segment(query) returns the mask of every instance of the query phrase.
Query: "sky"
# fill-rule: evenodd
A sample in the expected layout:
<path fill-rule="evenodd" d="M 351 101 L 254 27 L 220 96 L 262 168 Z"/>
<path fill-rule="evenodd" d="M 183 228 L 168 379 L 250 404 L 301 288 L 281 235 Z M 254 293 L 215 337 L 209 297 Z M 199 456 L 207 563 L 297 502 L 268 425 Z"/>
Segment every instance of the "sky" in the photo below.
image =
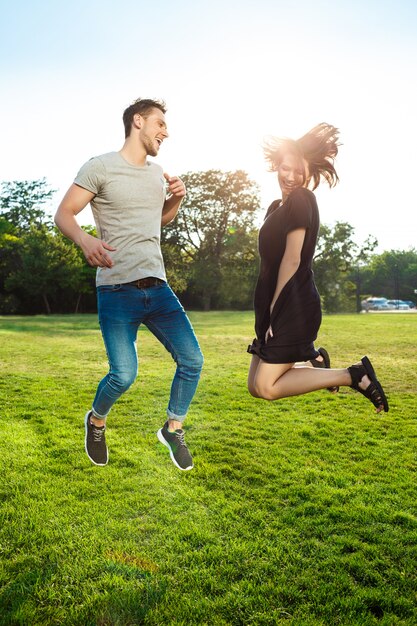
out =
<path fill-rule="evenodd" d="M 349 222 L 355 229 L 354 240 L 360 244 L 371 234 L 379 240 L 378 252 L 417 247 L 417 198 L 409 194 L 416 177 L 417 117 L 417 2 L 413 0 L 259 0 L 161 1 L 60 0 L 0 1 L 0 181 L 45 179 L 56 192 L 51 208 L 53 212 L 83 163 L 93 156 L 120 149 L 123 143 L 122 111 L 137 97 L 161 97 L 168 103 L 167 122 L 170 135 L 156 159 L 170 175 L 213 169 L 232 171 L 243 168 L 260 186 L 263 210 L 280 194 L 275 175 L 266 171 L 261 142 L 269 135 L 297 138 L 321 121 L 339 127 L 342 144 L 336 164 L 341 183 L 330 191 L 324 184 L 316 191 L 322 222 L 332 227 L 336 221 Z M 80 213 L 80 224 L 93 223 L 89 208 Z"/>

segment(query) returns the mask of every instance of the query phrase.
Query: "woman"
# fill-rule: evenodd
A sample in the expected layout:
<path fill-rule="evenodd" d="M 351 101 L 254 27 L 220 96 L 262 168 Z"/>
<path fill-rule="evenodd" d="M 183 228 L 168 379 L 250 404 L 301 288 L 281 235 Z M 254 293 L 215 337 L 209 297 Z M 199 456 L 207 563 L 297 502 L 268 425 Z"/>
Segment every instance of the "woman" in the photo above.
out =
<path fill-rule="evenodd" d="M 319 215 L 315 196 L 308 188 L 316 189 L 323 178 L 332 188 L 339 180 L 333 163 L 338 151 L 339 130 L 323 122 L 297 140 L 273 138 L 263 149 L 271 171 L 276 171 L 283 199 L 272 202 L 259 235 L 260 271 L 255 293 L 255 328 L 257 337 L 248 349 L 252 356 L 248 380 L 249 392 L 255 397 L 271 400 L 305 393 L 324 388 L 334 389 L 341 385 L 348 385 L 368 398 L 376 408 L 377 413 L 388 410 L 387 398 L 368 358 L 364 356 L 360 362 L 345 369 L 330 369 L 330 361 L 324 349 L 315 350 L 314 344 L 321 322 L 321 306 L 312 271 L 312 264 L 319 228 Z"/>

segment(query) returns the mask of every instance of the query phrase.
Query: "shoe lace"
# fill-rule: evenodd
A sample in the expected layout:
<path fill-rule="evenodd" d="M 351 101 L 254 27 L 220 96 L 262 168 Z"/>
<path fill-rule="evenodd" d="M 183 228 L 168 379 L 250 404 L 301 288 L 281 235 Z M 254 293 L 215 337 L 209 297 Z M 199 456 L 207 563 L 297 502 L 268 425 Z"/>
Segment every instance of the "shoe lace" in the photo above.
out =
<path fill-rule="evenodd" d="M 176 431 L 176 437 L 179 445 L 185 447 L 186 447 L 185 439 L 185 435 L 184 431 L 180 430 L 182 431 Z"/>
<path fill-rule="evenodd" d="M 97 443 L 100 443 L 103 437 L 104 433 L 104 428 L 99 428 L 93 425 L 92 424 L 92 429 L 93 441 Z"/>

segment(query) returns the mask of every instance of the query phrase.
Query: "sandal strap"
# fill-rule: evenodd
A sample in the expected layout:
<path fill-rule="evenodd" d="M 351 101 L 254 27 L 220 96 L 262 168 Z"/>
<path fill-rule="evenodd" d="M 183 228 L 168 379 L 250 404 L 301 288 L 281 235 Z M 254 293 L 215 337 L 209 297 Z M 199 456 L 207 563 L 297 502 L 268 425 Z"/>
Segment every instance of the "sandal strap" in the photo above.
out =
<path fill-rule="evenodd" d="M 377 408 L 381 405 L 383 405 L 383 400 L 379 391 L 373 382 L 370 383 L 370 384 L 365 391 L 366 391 L 366 397 L 368 397 Z"/>
<path fill-rule="evenodd" d="M 330 358 L 328 353 L 326 349 L 320 346 L 318 349 L 319 354 L 322 358 L 321 362 L 316 358 L 309 360 L 314 368 L 330 368 Z M 333 386 L 331 387 L 327 387 L 327 390 L 332 393 L 337 393 L 339 390 L 339 386 Z"/>
<path fill-rule="evenodd" d="M 351 377 L 352 381 L 350 387 L 360 392 L 364 391 L 358 386 L 364 376 L 368 374 L 365 368 L 362 363 L 358 363 L 348 367 L 348 371 Z"/>
<path fill-rule="evenodd" d="M 361 362 L 348 367 L 348 370 L 352 379 L 352 383 L 350 387 L 357 391 L 370 400 L 375 407 L 379 408 L 382 404 L 385 408 L 385 404 L 383 396 L 378 388 L 371 379 L 370 382 L 366 389 L 359 388 L 359 384 L 364 376 L 367 375 L 370 379 L 370 374 L 366 368 Z"/>
<path fill-rule="evenodd" d="M 326 367 L 324 361 L 318 361 L 315 357 L 314 359 L 310 359 L 310 361 L 313 367 L 316 368 L 324 368 Z"/>

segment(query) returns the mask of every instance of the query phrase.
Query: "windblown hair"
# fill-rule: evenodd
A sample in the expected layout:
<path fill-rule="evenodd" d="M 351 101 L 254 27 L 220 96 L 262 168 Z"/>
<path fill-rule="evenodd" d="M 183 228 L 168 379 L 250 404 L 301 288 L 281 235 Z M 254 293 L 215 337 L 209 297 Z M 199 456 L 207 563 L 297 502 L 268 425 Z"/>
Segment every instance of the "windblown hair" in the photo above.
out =
<path fill-rule="evenodd" d="M 146 118 L 149 114 L 153 108 L 157 108 L 165 114 L 167 109 L 164 101 L 160 100 L 144 99 L 138 98 L 124 111 L 123 116 L 123 121 L 125 129 L 125 138 L 129 136 L 130 134 L 134 115 L 138 113 Z"/>
<path fill-rule="evenodd" d="M 308 185 L 312 181 L 313 185 L 312 190 L 317 188 L 322 178 L 328 183 L 329 187 L 333 187 L 338 183 L 339 179 L 334 166 L 334 160 L 338 153 L 339 139 L 339 130 L 335 127 L 326 123 L 320 123 L 300 138 L 296 140 L 272 137 L 266 141 L 263 148 L 265 157 L 270 167 L 270 171 L 277 171 L 279 165 L 284 155 L 289 152 L 296 155 L 300 160 L 305 159 L 308 164 L 309 170 Z"/>

